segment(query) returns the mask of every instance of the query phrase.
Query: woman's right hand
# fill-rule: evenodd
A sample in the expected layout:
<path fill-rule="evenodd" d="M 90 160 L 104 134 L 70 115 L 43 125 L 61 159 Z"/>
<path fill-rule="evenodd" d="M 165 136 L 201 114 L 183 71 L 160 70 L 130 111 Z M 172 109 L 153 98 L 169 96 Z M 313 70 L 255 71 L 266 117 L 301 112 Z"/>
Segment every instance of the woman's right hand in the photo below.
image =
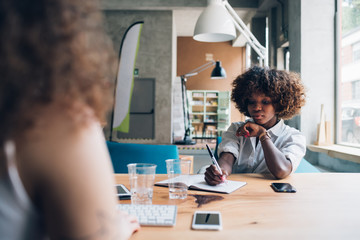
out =
<path fill-rule="evenodd" d="M 221 168 L 222 174 L 218 171 L 215 165 L 211 165 L 206 169 L 205 176 L 205 181 L 210 185 L 214 186 L 224 182 L 229 174 L 228 173 L 226 170 Z"/>
<path fill-rule="evenodd" d="M 117 233 L 120 238 L 118 239 L 129 239 L 133 233 L 134 233 L 140 229 L 140 226 L 136 217 L 120 210 L 118 210 L 118 219 L 116 229 L 117 227 Z"/>

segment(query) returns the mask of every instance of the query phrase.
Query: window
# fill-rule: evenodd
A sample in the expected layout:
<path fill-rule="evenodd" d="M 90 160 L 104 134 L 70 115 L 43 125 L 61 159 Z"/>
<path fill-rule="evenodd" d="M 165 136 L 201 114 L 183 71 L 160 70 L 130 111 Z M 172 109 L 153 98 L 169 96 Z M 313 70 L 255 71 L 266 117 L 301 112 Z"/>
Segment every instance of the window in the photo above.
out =
<path fill-rule="evenodd" d="M 338 7 L 338 11 L 340 16 L 338 20 L 339 28 L 337 40 L 339 41 L 337 45 L 340 49 L 338 49 L 339 54 L 338 65 L 339 76 L 337 82 L 338 89 L 337 96 L 337 103 L 339 107 L 339 116 L 337 119 L 337 144 L 352 145 L 350 146 L 360 147 L 360 63 L 360 0 L 339 0 Z"/>
<path fill-rule="evenodd" d="M 353 81 L 352 84 L 352 97 L 356 102 L 356 99 L 360 99 L 360 80 L 355 80 L 357 81 Z"/>
<path fill-rule="evenodd" d="M 353 53 L 353 62 L 360 61 L 360 42 L 355 43 L 352 47 Z"/>

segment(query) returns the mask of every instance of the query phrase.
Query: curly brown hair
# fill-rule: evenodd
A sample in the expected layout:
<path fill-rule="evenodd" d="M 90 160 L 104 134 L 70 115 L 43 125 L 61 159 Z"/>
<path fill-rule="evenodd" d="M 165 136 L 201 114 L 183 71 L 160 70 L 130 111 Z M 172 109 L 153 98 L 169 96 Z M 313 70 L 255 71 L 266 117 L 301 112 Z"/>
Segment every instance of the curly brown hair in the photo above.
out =
<path fill-rule="evenodd" d="M 305 105 L 305 88 L 300 78 L 299 74 L 285 71 L 254 66 L 239 76 L 233 81 L 232 86 L 233 86 L 231 98 L 235 103 L 238 110 L 246 116 L 250 117 L 248 110 L 248 103 L 249 99 L 253 93 L 262 93 L 271 98 L 278 118 L 285 119 L 289 119 L 300 113 L 301 107 Z"/>
<path fill-rule="evenodd" d="M 21 0 L 0 0 L 0 128 L 0 142 L 12 135 L 32 127 L 37 116 L 35 109 L 40 109 L 55 103 L 63 107 L 63 114 L 69 114 L 69 124 L 79 124 L 73 121 L 79 113 L 73 109 L 80 105 L 89 107 L 93 110 L 95 117 L 101 121 L 105 120 L 105 114 L 111 105 L 112 97 L 111 90 L 114 77 L 114 54 L 111 42 L 104 32 L 101 13 L 97 2 L 90 0 L 83 1 L 77 0 L 35 0 L 31 1 Z"/>

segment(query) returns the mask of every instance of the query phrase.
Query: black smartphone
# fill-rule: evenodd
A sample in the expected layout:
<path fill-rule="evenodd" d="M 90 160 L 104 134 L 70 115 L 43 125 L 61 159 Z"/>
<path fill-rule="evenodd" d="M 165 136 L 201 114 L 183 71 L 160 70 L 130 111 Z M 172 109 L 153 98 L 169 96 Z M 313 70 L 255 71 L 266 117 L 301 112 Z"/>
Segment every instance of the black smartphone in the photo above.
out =
<path fill-rule="evenodd" d="M 287 183 L 272 183 L 271 185 L 274 190 L 274 191 L 279 192 L 284 192 L 295 193 L 296 191 L 296 190 L 291 184 Z"/>
<path fill-rule="evenodd" d="M 119 199 L 124 200 L 131 199 L 131 194 L 129 190 L 122 184 L 119 184 L 115 185 L 117 191 L 117 195 Z"/>

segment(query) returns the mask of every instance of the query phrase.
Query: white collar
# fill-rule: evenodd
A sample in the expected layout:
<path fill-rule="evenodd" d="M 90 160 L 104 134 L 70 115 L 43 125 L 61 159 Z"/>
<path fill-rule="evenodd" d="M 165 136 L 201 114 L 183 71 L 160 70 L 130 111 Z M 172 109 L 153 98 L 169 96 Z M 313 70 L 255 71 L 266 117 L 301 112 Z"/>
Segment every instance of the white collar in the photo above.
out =
<path fill-rule="evenodd" d="M 271 128 L 267 130 L 270 134 L 277 136 L 279 136 L 282 132 L 285 124 L 283 120 L 284 119 L 279 119 L 281 120 L 277 123 Z"/>

